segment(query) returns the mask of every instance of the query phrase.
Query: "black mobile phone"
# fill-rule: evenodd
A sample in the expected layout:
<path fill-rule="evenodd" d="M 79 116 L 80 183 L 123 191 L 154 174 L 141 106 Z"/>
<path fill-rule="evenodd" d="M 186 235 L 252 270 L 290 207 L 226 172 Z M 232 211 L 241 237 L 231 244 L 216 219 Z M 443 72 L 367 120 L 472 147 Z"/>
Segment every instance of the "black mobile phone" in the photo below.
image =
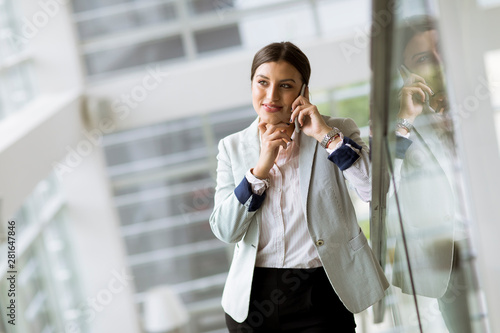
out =
<path fill-rule="evenodd" d="M 297 134 L 300 130 L 300 125 L 298 119 L 298 117 L 296 117 L 295 120 L 295 131 Z M 301 88 L 300 95 L 298 96 L 304 96 L 306 87 L 306 84 L 304 83 Z"/>

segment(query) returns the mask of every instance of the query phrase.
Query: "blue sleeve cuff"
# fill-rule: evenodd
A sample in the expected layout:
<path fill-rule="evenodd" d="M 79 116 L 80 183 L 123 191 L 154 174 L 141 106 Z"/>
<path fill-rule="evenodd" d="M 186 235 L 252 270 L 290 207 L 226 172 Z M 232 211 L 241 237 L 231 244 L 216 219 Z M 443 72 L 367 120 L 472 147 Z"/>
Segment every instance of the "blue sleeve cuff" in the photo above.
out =
<path fill-rule="evenodd" d="M 254 194 L 251 189 L 251 185 L 245 177 L 235 189 L 234 192 L 239 202 L 244 206 L 251 197 L 251 200 L 248 206 L 248 211 L 251 212 L 256 211 L 262 204 L 265 198 L 266 194 L 265 192 L 261 195 Z"/>
<path fill-rule="evenodd" d="M 348 137 L 344 136 L 343 145 L 337 149 L 328 156 L 328 159 L 337 165 L 341 171 L 343 171 L 351 166 L 359 157 L 358 153 L 352 149 L 355 148 L 361 151 L 362 147 Z M 351 145 L 349 146 L 345 144 Z"/>
<path fill-rule="evenodd" d="M 404 159 L 405 157 L 406 152 L 412 143 L 412 141 L 411 140 L 401 136 L 396 136 L 396 158 L 400 159 Z"/>

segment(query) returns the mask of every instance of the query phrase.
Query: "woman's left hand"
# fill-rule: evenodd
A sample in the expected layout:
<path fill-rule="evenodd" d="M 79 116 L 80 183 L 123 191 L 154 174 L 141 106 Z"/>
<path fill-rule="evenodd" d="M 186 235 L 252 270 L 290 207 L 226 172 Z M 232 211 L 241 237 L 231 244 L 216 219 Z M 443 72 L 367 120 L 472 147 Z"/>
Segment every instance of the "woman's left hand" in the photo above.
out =
<path fill-rule="evenodd" d="M 322 141 L 326 133 L 327 133 L 332 129 L 326 123 L 315 105 L 311 104 L 309 100 L 309 87 L 306 88 L 305 96 L 300 96 L 293 102 L 292 107 L 292 112 L 290 121 L 294 122 L 296 117 L 298 117 L 298 121 L 301 127 L 299 128 L 307 135 L 313 137 L 320 142 Z"/>

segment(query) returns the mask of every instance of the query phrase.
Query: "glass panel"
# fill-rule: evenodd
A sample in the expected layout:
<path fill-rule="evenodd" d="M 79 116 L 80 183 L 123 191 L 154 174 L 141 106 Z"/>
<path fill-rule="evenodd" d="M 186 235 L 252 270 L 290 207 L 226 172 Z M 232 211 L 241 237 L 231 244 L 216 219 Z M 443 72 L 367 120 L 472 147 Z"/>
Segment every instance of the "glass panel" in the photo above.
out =
<path fill-rule="evenodd" d="M 500 0 L 477 0 L 478 4 L 483 7 L 488 7 L 499 6 L 500 4 Z"/>
<path fill-rule="evenodd" d="M 32 81 L 29 75 L 30 65 L 24 61 L 23 63 L 4 69 L 0 73 L 0 102 L 2 111 L 0 111 L 2 113 L 6 116 L 21 109 L 23 107 L 34 97 L 34 93 L 32 85 Z"/>
<path fill-rule="evenodd" d="M 0 2 L 0 120 L 19 110 L 27 104 L 34 97 L 33 84 L 30 74 L 30 64 L 25 61 L 16 62 L 27 44 L 27 40 L 20 31 L 21 21 L 21 17 L 17 11 L 17 7 L 18 3 L 10 0 L 5 0 Z M 13 66 L 10 61 L 15 61 Z"/>
<path fill-rule="evenodd" d="M 209 30 L 202 30 L 194 33 L 194 37 L 198 53 L 203 53 L 230 47 L 237 46 L 241 45 L 241 39 L 239 31 L 238 25 L 230 25 L 232 26 L 219 27 L 215 29 Z"/>
<path fill-rule="evenodd" d="M 486 53 L 485 58 L 485 62 L 486 72 L 488 77 L 486 82 L 480 82 L 483 87 L 483 92 L 486 88 L 488 90 L 487 94 L 490 98 L 492 106 L 496 113 L 495 118 L 495 124 L 497 136 L 497 140 L 500 147 L 500 50 L 494 50 Z M 480 98 L 482 96 L 477 96 Z"/>
<path fill-rule="evenodd" d="M 35 248 L 38 248 L 39 244 L 35 244 L 23 257 L 19 259 L 18 273 L 18 287 L 19 293 L 17 294 L 19 307 L 17 312 L 18 320 L 23 322 L 24 328 L 26 332 L 40 332 L 47 327 L 51 327 L 51 318 L 50 313 L 54 310 L 50 308 L 48 289 L 43 276 L 43 264 L 35 254 Z"/>
<path fill-rule="evenodd" d="M 123 225 L 126 225 L 161 219 L 165 217 L 180 216 L 190 213 L 195 213 L 209 209 L 213 206 L 213 197 L 204 196 L 199 194 L 191 188 L 181 188 L 178 190 L 172 189 L 172 193 L 161 193 L 157 195 L 153 193 L 149 196 L 143 195 L 147 200 L 142 201 L 141 196 L 137 195 L 137 202 L 117 208 Z M 192 204 L 198 202 L 200 204 Z"/>
<path fill-rule="evenodd" d="M 11 220 L 16 220 L 16 240 L 23 241 L 26 249 L 22 254 L 18 253 L 17 262 L 17 288 L 16 299 L 18 303 L 16 329 L 20 332 L 52 332 L 61 331 L 60 326 L 71 321 L 73 327 L 78 328 L 80 333 L 86 332 L 86 327 L 77 308 L 83 300 L 80 290 L 80 285 L 77 277 L 74 258 L 71 247 L 71 243 L 66 228 L 67 217 L 60 201 L 60 189 L 55 174 L 50 174 L 47 178 L 42 180 L 33 190 L 22 206 Z M 33 237 L 31 243 L 26 243 L 26 233 Z M 7 279 L 1 278 L 0 287 L 4 290 L 3 282 Z"/>
<path fill-rule="evenodd" d="M 184 153 L 190 150 L 200 149 L 204 149 L 206 145 L 201 128 L 201 123 L 198 118 L 193 120 L 172 121 L 168 124 L 163 124 L 160 126 L 151 126 L 151 128 L 138 129 L 123 133 L 117 133 L 104 139 L 105 148 L 108 165 L 115 165 L 129 163 L 134 161 L 157 157 L 163 157 L 180 153 Z M 118 142 L 113 137 L 118 137 L 120 141 Z"/>
<path fill-rule="evenodd" d="M 52 203 L 59 195 L 59 188 L 54 174 L 50 174 L 47 178 L 42 180 L 36 185 L 31 194 L 27 197 L 19 210 L 11 217 L 16 221 L 17 235 L 22 235 L 29 226 L 29 225 L 43 222 L 40 217 L 44 215 L 43 212 L 48 203 Z"/>
<path fill-rule="evenodd" d="M 212 127 L 214 134 L 214 143 L 216 144 L 223 138 L 231 134 L 244 129 L 255 120 L 257 116 L 252 106 L 221 112 L 213 113 L 209 116 Z"/>
<path fill-rule="evenodd" d="M 190 0 L 188 1 L 190 11 L 192 14 L 197 15 L 208 13 L 220 10 L 228 10 L 234 8 L 236 1 L 232 0 Z"/>
<path fill-rule="evenodd" d="M 50 267 L 49 274 L 50 272 L 49 281 L 54 282 L 54 291 L 57 298 L 58 308 L 61 312 L 61 318 L 68 327 L 78 327 L 81 331 L 85 326 L 83 313 L 77 310 L 83 298 L 79 288 L 80 283 L 77 276 L 77 270 L 75 265 L 74 256 L 71 246 L 71 242 L 66 225 L 68 218 L 64 210 L 61 210 L 54 218 L 52 222 L 48 225 L 43 234 L 43 242 L 47 258 Z"/>
<path fill-rule="evenodd" d="M 283 4 L 287 2 L 290 2 L 292 0 L 259 0 L 245 1 L 239 0 L 241 1 L 233 1 L 236 8 L 251 8 L 277 4 Z M 286 5 L 285 5 L 281 7 L 286 7 Z M 227 0 L 222 0 L 225 1 Z"/>
<path fill-rule="evenodd" d="M 223 285 L 216 285 L 218 286 L 207 288 L 202 289 L 191 293 L 185 293 L 181 294 L 181 297 L 183 301 L 187 304 L 201 301 L 214 299 L 221 296 L 222 295 L 223 287 Z"/>
<path fill-rule="evenodd" d="M 227 252 L 224 246 L 219 249 L 191 255 L 187 261 L 185 257 L 175 257 L 168 259 L 161 260 L 146 264 L 133 266 L 133 272 L 135 279 L 137 292 L 143 292 L 152 287 L 164 284 L 175 284 L 197 279 L 207 276 L 215 275 L 227 272 L 228 266 Z"/>
<path fill-rule="evenodd" d="M 82 40 L 88 39 L 125 31 L 158 24 L 163 24 L 167 22 L 172 22 L 176 20 L 178 16 L 176 6 L 171 3 L 166 3 L 162 4 L 156 4 L 137 8 L 133 7 L 120 10 L 107 14 L 100 15 L 94 18 L 82 21 L 78 23 L 78 30 Z"/>
<path fill-rule="evenodd" d="M 0 59 L 5 59 L 23 50 L 26 43 L 20 31 L 20 18 L 15 7 L 17 3 L 11 0 L 5 0 L 0 2 Z"/>
<path fill-rule="evenodd" d="M 128 253 L 132 255 L 155 250 L 160 248 L 167 247 L 180 246 L 186 244 L 215 239 L 207 222 L 208 218 L 208 213 L 206 218 L 196 223 L 190 224 L 180 224 L 177 220 L 172 220 L 176 225 L 173 227 L 169 227 L 165 222 L 166 228 L 155 230 L 134 235 L 125 238 L 126 246 L 127 244 Z M 143 227 L 147 230 L 148 226 L 146 222 Z"/>
<path fill-rule="evenodd" d="M 388 112 L 387 136 L 383 139 L 388 148 L 389 159 L 387 167 L 390 173 L 390 184 L 387 195 L 387 234 L 388 266 L 386 271 L 393 285 L 390 303 L 396 324 L 406 332 L 473 332 L 471 323 L 480 317 L 475 312 L 473 299 L 479 293 L 474 278 L 474 269 L 469 240 L 469 232 L 464 208 L 465 204 L 462 187 L 463 173 L 456 147 L 453 117 L 457 115 L 448 98 L 447 76 L 436 16 L 429 14 L 429 8 L 435 8 L 432 1 L 413 1 L 406 0 L 395 3 L 398 10 L 395 15 L 392 65 L 390 69 L 390 110 L 375 110 L 375 112 Z"/>
<path fill-rule="evenodd" d="M 200 184 L 210 178 L 210 174 L 203 172 L 198 174 L 190 174 L 187 176 L 181 176 L 173 178 L 163 179 L 158 175 L 158 179 L 153 182 L 147 183 L 134 184 L 123 187 L 115 187 L 114 192 L 115 196 L 118 197 L 128 194 L 137 194 L 137 193 L 149 190 L 157 189 L 174 185 L 177 185 L 185 183 L 195 183 L 197 180 Z"/>
<path fill-rule="evenodd" d="M 157 40 L 135 44 L 131 46 L 123 47 L 93 53 L 85 55 L 87 67 L 87 70 L 90 75 L 102 73 L 141 65 L 184 57 L 185 53 L 181 36 L 175 36 Z"/>
<path fill-rule="evenodd" d="M 135 1 L 133 0 L 72 0 L 72 5 L 74 12 L 88 11 L 105 7 L 116 5 L 130 3 Z"/>

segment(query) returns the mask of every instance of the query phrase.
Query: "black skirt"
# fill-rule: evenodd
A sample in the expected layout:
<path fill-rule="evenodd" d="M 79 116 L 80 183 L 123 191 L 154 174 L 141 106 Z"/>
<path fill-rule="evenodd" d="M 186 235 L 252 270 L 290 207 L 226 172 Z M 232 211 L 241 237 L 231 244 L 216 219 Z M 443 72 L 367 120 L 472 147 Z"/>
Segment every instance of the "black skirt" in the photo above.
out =
<path fill-rule="evenodd" d="M 354 315 L 344 306 L 333 289 L 323 268 L 323 267 L 308 269 L 285 269 L 256 267 L 254 272 L 248 317 L 243 323 L 237 323 L 226 313 L 226 323 L 230 333 L 286 332 L 307 333 L 355 332 L 355 326 Z"/>

